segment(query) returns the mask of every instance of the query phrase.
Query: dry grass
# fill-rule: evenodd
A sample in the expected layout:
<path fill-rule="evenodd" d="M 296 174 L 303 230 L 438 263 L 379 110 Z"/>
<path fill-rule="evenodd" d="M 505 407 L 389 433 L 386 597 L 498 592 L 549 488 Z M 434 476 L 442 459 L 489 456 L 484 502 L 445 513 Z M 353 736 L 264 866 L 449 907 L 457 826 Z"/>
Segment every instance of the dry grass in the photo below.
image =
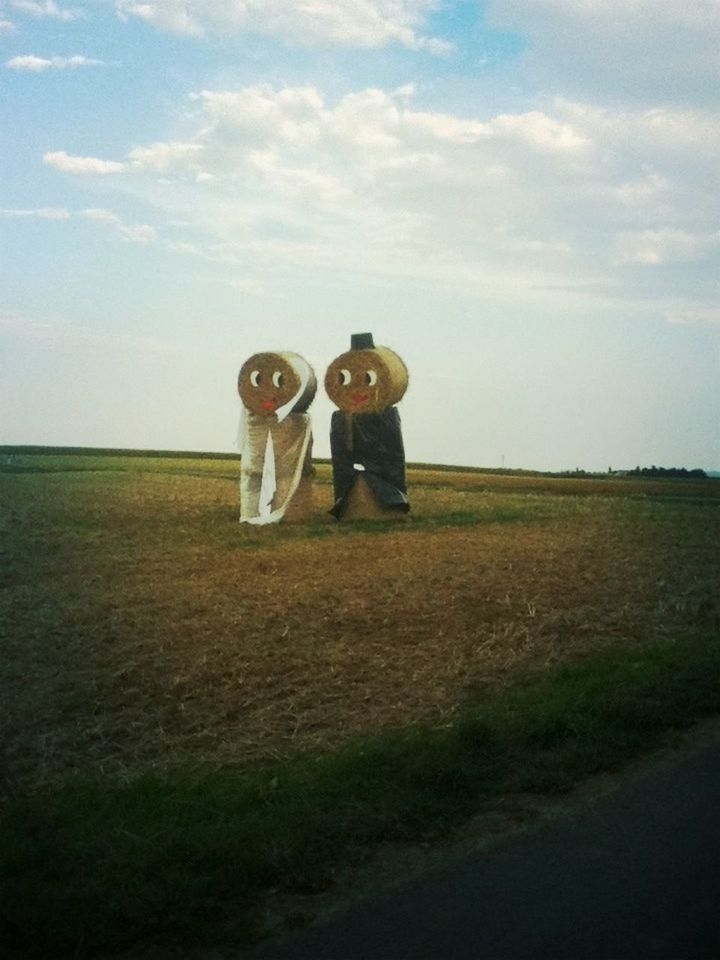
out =
<path fill-rule="evenodd" d="M 258 530 L 238 526 L 237 464 L 220 461 L 128 461 L 110 458 L 92 470 L 66 471 L 69 460 L 81 467 L 93 466 L 92 458 L 27 458 L 53 471 L 5 475 L 2 479 L 4 564 L 2 681 L 7 735 L 5 765 L 11 785 L 42 785 L 76 770 L 126 771 L 191 763 L 240 765 L 340 742 L 357 733 L 428 718 L 446 724 L 463 704 L 523 671 L 579 657 L 606 644 L 642 642 L 706 629 L 718 622 L 718 519 L 716 484 L 507 478 L 424 470 L 408 472 L 413 515 L 404 525 L 337 525 L 326 513 L 331 501 L 328 467 L 320 467 L 312 523 Z"/>

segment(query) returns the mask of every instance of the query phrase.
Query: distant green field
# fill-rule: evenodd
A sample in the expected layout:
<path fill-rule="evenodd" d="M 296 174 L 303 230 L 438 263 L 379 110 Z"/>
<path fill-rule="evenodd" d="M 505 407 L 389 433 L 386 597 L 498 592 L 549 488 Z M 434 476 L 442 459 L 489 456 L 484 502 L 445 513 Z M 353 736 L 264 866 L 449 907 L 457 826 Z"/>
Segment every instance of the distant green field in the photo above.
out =
<path fill-rule="evenodd" d="M 151 947 L 168 956 L 181 944 L 237 946 L 261 934 L 266 892 L 317 889 L 330 884 L 336 864 L 361 856 L 363 846 L 383 841 L 437 838 L 499 797 L 566 790 L 581 777 L 614 767 L 666 734 L 720 708 L 720 595 L 720 484 L 714 480 L 578 479 L 419 467 L 407 471 L 412 512 L 406 522 L 339 524 L 327 513 L 332 501 L 330 466 L 318 462 L 311 521 L 262 529 L 239 525 L 238 458 L 140 452 L 79 452 L 0 449 L 0 708 L 3 712 L 3 828 L 0 832 L 0 867 L 9 892 L 0 911 L 0 935 L 13 957 L 87 957 Z"/>

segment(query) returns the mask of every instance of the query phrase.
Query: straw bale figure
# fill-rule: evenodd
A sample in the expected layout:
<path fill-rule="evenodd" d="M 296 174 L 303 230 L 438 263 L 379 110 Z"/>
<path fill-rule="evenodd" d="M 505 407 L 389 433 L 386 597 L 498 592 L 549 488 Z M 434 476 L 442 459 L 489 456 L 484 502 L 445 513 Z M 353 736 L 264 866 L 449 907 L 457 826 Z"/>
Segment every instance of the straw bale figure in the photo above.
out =
<path fill-rule="evenodd" d="M 316 393 L 316 377 L 308 362 L 298 354 L 290 352 L 266 352 L 254 354 L 243 364 L 238 377 L 238 391 L 243 405 L 239 435 L 241 458 L 240 498 L 241 502 L 240 521 L 258 525 L 309 518 L 312 511 L 312 437 L 310 415 L 306 412 Z"/>
<path fill-rule="evenodd" d="M 399 413 L 395 405 L 405 393 L 408 383 L 407 369 L 398 355 L 388 348 L 374 345 L 372 333 L 352 335 L 350 350 L 336 358 L 328 367 L 325 378 L 325 388 L 328 395 L 339 409 L 333 412 L 330 435 L 335 503 L 330 512 L 338 519 L 393 519 L 401 517 L 409 511 L 405 474 L 405 458 Z"/>

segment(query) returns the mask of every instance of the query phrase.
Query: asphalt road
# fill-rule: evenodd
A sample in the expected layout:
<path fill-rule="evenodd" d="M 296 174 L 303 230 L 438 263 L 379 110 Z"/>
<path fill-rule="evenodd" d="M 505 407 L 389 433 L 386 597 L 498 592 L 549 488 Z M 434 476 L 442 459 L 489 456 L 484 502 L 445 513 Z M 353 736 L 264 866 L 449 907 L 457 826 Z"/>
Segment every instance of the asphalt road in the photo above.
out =
<path fill-rule="evenodd" d="M 714 725 L 710 734 L 671 754 L 664 754 L 614 790 L 571 814 L 500 843 L 496 848 L 444 864 L 398 889 L 371 896 L 324 925 L 307 929 L 280 943 L 265 944 L 252 956 L 266 960 L 505 960 L 720 960 L 720 726 Z"/>

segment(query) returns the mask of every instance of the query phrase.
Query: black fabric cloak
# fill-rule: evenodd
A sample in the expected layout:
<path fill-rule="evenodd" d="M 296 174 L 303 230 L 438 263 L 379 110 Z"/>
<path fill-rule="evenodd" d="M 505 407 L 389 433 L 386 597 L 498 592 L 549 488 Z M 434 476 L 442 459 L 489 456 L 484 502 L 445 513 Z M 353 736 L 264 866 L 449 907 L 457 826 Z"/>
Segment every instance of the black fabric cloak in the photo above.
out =
<path fill-rule="evenodd" d="M 405 474 L 405 457 L 399 412 L 396 407 L 391 407 L 379 413 L 347 414 L 339 410 L 332 412 L 330 438 L 332 460 L 335 503 L 330 513 L 337 517 L 341 516 L 347 498 L 358 476 L 363 475 L 379 504 L 383 507 L 408 512 L 410 508 L 407 493 Z M 355 469 L 355 463 L 364 466 L 364 473 Z"/>

